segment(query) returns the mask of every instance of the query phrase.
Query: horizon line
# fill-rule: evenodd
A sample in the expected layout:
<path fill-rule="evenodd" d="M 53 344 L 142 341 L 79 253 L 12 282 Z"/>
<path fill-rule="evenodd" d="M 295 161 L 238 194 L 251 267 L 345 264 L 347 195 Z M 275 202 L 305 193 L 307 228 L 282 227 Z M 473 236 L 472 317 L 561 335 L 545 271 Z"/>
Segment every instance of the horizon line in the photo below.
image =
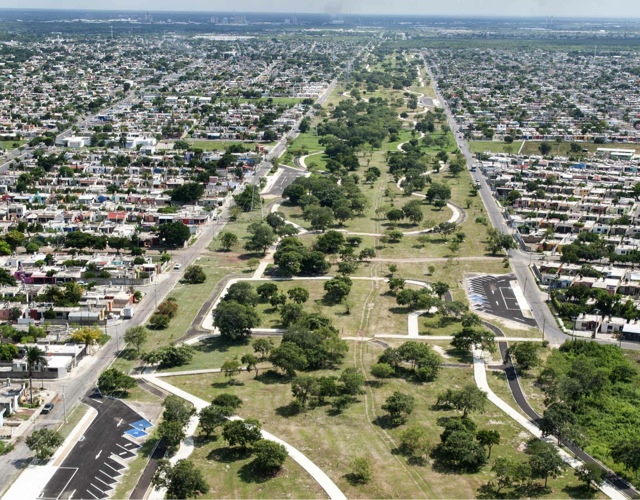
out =
<path fill-rule="evenodd" d="M 163 13 L 224 14 L 241 15 L 254 14 L 258 15 L 267 14 L 280 14 L 301 16 L 308 15 L 317 15 L 351 17 L 355 16 L 422 17 L 469 19 L 545 19 L 552 18 L 560 20 L 615 20 L 627 22 L 640 22 L 640 17 L 590 16 L 559 16 L 551 14 L 527 15 L 476 14 L 478 15 L 455 14 L 403 13 L 374 13 L 358 12 L 340 13 L 281 11 L 263 11 L 191 10 L 155 10 L 142 8 L 134 9 L 120 9 L 114 10 L 110 9 L 87 7 L 66 8 L 18 7 L 0 7 L 0 11 L 58 11 L 62 12 L 89 11 L 111 13 L 125 12 L 138 13 Z"/>

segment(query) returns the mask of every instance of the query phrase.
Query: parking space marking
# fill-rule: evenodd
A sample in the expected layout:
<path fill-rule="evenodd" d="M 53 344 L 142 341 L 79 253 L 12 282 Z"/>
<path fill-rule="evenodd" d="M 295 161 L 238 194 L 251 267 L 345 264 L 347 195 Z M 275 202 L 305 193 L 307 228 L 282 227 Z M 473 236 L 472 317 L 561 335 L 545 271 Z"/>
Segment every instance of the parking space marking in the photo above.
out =
<path fill-rule="evenodd" d="M 57 498 L 59 499 L 62 495 L 66 489 L 66 488 L 72 480 L 76 474 L 78 470 L 77 468 L 63 468 L 66 469 L 72 470 L 74 471 L 73 473 L 65 485 L 64 489 L 61 492 L 58 496 Z M 59 469 L 63 469 L 61 466 Z"/>
<path fill-rule="evenodd" d="M 94 499 L 99 500 L 100 497 L 99 497 L 95 495 L 89 490 L 87 488 L 86 492 L 91 495 Z"/>

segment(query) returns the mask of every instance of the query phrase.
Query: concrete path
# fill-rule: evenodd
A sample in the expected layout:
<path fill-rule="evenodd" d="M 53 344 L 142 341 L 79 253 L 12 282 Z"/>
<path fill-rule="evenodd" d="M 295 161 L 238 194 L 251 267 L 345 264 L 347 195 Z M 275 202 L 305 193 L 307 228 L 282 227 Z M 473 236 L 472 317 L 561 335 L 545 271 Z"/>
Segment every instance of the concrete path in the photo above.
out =
<path fill-rule="evenodd" d="M 534 436 L 552 444 L 556 447 L 563 461 L 573 468 L 576 469 L 582 466 L 583 462 L 576 459 L 557 446 L 555 440 L 550 437 L 543 437 L 539 428 L 530 420 L 522 415 L 494 393 L 490 388 L 487 381 L 485 361 L 482 350 L 473 349 L 473 360 L 474 376 L 477 387 L 487 394 L 488 400 L 500 409 L 508 416 L 514 420 Z M 601 491 L 610 498 L 614 500 L 624 500 L 626 497 L 610 485 L 604 483 L 598 486 Z"/>
<path fill-rule="evenodd" d="M 301 452 L 297 449 L 266 431 L 261 430 L 263 439 L 274 441 L 284 446 L 287 450 L 289 456 L 317 481 L 318 483 L 332 500 L 346 500 L 346 497 L 330 478 L 319 468 Z M 210 404 L 210 403 L 165 382 L 151 376 L 143 376 L 142 378 L 148 382 L 193 404 L 195 408 L 199 411 Z M 193 437 L 200 419 L 197 416 L 192 418 L 187 431 L 188 438 L 182 444 L 176 455 L 171 460 L 173 464 L 179 459 L 188 457 L 193 452 Z M 159 498 L 156 496 L 151 496 L 148 498 Z M 235 419 L 241 419 L 238 417 L 231 417 Z"/>
<path fill-rule="evenodd" d="M 451 259 L 442 257 L 443 258 L 399 258 L 395 259 L 383 258 L 371 258 L 366 260 L 373 262 L 378 262 L 401 263 L 419 263 L 442 262 L 447 262 Z M 456 261 L 489 261 L 504 260 L 504 257 L 498 257 L 480 256 L 478 257 L 456 257 Z"/>
<path fill-rule="evenodd" d="M 543 342 L 543 339 L 539 338 L 512 337 L 504 338 L 495 337 L 495 342 Z M 453 340 L 454 336 L 443 336 L 421 335 L 411 337 L 412 340 L 435 341 L 449 341 Z M 408 339 L 409 335 L 395 334 L 375 334 L 373 338 L 388 339 Z"/>
<path fill-rule="evenodd" d="M 325 152 L 323 151 L 317 151 L 319 152 L 310 153 L 310 154 L 299 157 L 299 161 L 302 167 L 306 169 L 308 169 L 307 165 L 306 164 L 306 159 L 310 157 L 311 156 L 322 154 Z"/>

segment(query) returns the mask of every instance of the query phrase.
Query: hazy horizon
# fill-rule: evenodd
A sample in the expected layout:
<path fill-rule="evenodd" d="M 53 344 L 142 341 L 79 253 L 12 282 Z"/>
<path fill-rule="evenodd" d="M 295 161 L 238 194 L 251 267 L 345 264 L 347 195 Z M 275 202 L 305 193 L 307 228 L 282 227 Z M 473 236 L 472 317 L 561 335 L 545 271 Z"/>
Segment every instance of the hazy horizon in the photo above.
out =
<path fill-rule="evenodd" d="M 629 0 L 613 0 L 607 3 L 591 0 L 566 0 L 560 4 L 546 0 L 528 2 L 520 0 L 484 0 L 480 3 L 476 0 L 452 0 L 446 3 L 436 3 L 413 0 L 397 0 L 391 4 L 387 1 L 379 0 L 332 0 L 325 2 L 311 2 L 307 0 L 271 0 L 267 9 L 262 0 L 223 0 L 212 2 L 205 0 L 186 0 L 179 3 L 179 8 L 172 0 L 112 0 L 106 9 L 104 3 L 93 0 L 60 0 L 54 7 L 49 0 L 5 0 L 2 9 L 72 10 L 121 11 L 187 12 L 270 13 L 384 15 L 448 16 L 465 17 L 546 17 L 597 18 L 622 19 L 640 18 L 640 3 Z"/>

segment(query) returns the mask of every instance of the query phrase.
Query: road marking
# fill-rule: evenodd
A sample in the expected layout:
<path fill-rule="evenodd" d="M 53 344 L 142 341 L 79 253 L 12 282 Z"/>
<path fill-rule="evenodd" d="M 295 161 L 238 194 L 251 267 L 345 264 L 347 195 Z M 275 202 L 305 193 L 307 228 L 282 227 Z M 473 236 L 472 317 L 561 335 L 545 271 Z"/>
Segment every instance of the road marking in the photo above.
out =
<path fill-rule="evenodd" d="M 90 491 L 88 490 L 90 489 L 86 489 L 86 492 L 90 494 L 94 499 L 98 500 L 99 498 Z"/>
<path fill-rule="evenodd" d="M 106 476 L 113 480 L 116 480 L 116 478 L 111 476 L 105 472 L 101 470 L 98 471 L 102 473 Z"/>
<path fill-rule="evenodd" d="M 118 427 L 122 424 L 123 420 L 124 419 L 120 419 L 120 420 L 117 425 L 116 427 Z"/>
<path fill-rule="evenodd" d="M 497 303 L 495 304 L 499 306 L 499 302 L 498 301 L 494 301 Z"/>
<path fill-rule="evenodd" d="M 99 488 L 95 485 L 92 483 L 90 483 L 90 486 L 94 487 L 97 490 L 104 494 L 106 494 L 106 492 Z"/>
<path fill-rule="evenodd" d="M 99 481 L 110 488 L 111 490 L 111 485 L 107 483 L 101 479 L 97 477 L 93 477 L 98 481 Z"/>
<path fill-rule="evenodd" d="M 102 452 L 102 451 L 101 449 L 97 455 L 96 454 L 95 460 L 97 460 L 100 456 Z"/>
<path fill-rule="evenodd" d="M 71 500 L 72 499 L 74 494 L 75 494 L 76 490 L 73 490 L 69 496 L 69 499 L 67 500 Z"/>

